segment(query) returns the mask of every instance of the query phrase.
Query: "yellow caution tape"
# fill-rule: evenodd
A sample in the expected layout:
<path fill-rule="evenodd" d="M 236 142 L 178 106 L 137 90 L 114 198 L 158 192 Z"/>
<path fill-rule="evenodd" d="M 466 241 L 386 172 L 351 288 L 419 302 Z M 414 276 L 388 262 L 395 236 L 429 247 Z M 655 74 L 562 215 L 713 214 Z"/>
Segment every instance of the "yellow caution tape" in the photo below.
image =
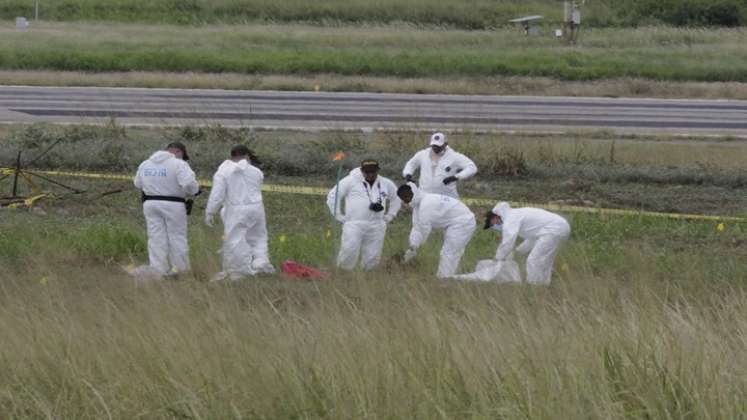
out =
<path fill-rule="evenodd" d="M 24 207 L 30 208 L 34 206 L 36 202 L 40 200 L 49 196 L 49 194 L 40 194 L 35 196 L 27 198 L 21 202 L 18 202 L 10 204 L 7 207 L 11 209 L 18 209 Z"/>
<path fill-rule="evenodd" d="M 716 221 L 747 222 L 747 218 L 743 217 L 673 213 L 656 212 L 621 209 L 597 208 L 557 204 L 543 204 L 520 202 L 515 202 L 510 204 L 520 207 L 538 207 L 553 211 L 594 214 L 598 215 L 654 217 L 683 220 Z M 61 171 L 49 171 L 33 170 L 28 172 L 42 174 L 48 176 L 54 176 L 123 181 L 132 181 L 134 177 L 126 175 Z M 326 196 L 330 189 L 315 187 L 268 184 L 263 184 L 262 190 L 266 192 L 289 194 L 314 195 Z M 466 198 L 462 200 L 467 204 L 474 206 L 494 207 L 498 200 L 479 198 Z M 204 187 L 211 187 L 213 182 L 205 180 L 199 180 L 199 184 Z M 0 168 L 0 174 L 7 174 L 12 173 L 16 170 L 9 168 Z"/>
<path fill-rule="evenodd" d="M 49 196 L 48 194 L 38 194 L 38 195 L 28 198 L 24 200 L 24 204 L 28 207 L 33 207 L 34 204 L 38 201 Z"/>

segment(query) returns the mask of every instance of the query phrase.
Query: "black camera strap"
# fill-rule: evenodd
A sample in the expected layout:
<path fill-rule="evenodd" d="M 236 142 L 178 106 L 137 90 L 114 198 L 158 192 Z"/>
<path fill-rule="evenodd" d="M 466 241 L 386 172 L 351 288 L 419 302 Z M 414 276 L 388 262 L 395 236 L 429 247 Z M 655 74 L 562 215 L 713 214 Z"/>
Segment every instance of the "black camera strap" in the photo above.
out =
<path fill-rule="evenodd" d="M 378 181 L 374 184 L 378 190 L 378 201 L 372 201 L 368 182 L 364 180 L 363 183 L 368 197 L 371 204 L 378 203 L 382 204 L 383 203 L 383 199 L 381 191 L 380 180 L 376 180 Z M 373 189 L 373 186 L 370 188 Z"/>

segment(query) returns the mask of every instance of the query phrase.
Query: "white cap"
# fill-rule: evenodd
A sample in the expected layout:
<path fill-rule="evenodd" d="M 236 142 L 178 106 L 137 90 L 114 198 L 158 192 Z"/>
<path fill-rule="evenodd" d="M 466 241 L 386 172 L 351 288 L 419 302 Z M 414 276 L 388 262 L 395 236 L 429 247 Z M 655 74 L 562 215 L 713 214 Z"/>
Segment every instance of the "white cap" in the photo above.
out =
<path fill-rule="evenodd" d="M 443 145 L 447 143 L 447 138 L 445 134 L 441 132 L 437 132 L 432 135 L 430 141 L 430 145 L 444 146 Z"/>

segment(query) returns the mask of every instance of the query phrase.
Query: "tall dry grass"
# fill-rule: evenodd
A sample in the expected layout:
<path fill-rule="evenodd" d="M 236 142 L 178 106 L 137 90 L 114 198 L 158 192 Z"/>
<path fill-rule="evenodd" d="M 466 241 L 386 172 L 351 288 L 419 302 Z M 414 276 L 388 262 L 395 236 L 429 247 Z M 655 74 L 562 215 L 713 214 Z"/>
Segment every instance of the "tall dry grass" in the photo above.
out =
<path fill-rule="evenodd" d="M 549 288 L 459 284 L 433 279 L 438 253 L 438 236 L 424 248 L 414 268 L 390 267 L 374 273 L 336 274 L 328 282 L 304 283 L 273 277 L 232 284 L 212 284 L 204 281 L 219 268 L 220 231 L 201 226 L 199 209 L 189 225 L 194 273 L 177 281 L 136 285 L 118 269 L 119 264 L 145 260 L 144 229 L 135 192 L 91 202 L 79 196 L 44 208 L 44 213 L 0 210 L 0 413 L 9 418 L 392 418 L 557 419 L 602 418 L 737 419 L 745 417 L 747 306 L 744 224 L 701 223 L 631 217 L 569 216 L 575 233 L 560 255 L 553 284 Z M 329 269 L 337 242 L 324 236 L 331 222 L 320 199 L 268 194 L 266 198 L 272 254 L 275 263 L 291 258 Z M 495 251 L 496 234 L 479 231 L 468 248 L 463 266 L 466 270 Z M 410 220 L 405 213 L 390 227 L 384 252 L 388 256 L 405 246 Z"/>
<path fill-rule="evenodd" d="M 573 275 L 563 275 L 551 289 L 484 285 L 475 286 L 441 283 L 422 274 L 356 276 L 315 284 L 265 280 L 226 285 L 186 282 L 137 286 L 111 271 L 73 265 L 56 269 L 53 275 L 34 279 L 34 267 L 24 275 L 0 274 L 0 361 L 0 411 L 10 418 L 419 418 L 602 418 L 737 419 L 745 417 L 747 298 L 743 282 L 710 285 L 708 272 L 689 279 L 653 277 L 641 270 L 635 278 L 619 279 L 593 275 L 594 267 L 575 267 Z M 645 256 L 639 255 L 631 264 L 648 264 Z"/>

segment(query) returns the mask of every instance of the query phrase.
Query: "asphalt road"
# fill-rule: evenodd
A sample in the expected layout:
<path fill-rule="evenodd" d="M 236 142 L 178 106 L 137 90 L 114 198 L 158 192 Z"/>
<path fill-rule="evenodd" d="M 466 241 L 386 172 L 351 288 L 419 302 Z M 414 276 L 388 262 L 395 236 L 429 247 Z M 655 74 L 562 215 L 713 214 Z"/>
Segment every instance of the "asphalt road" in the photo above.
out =
<path fill-rule="evenodd" d="M 612 130 L 616 132 L 727 135 L 747 136 L 747 101 L 583 98 L 385 94 L 157 89 L 31 87 L 4 87 L 0 88 L 0 123 L 33 122 L 76 123 L 95 123 L 106 122 L 113 118 L 121 125 L 153 125 L 158 126 L 216 124 L 261 128 L 322 129 L 379 129 L 504 131 L 509 130 L 523 131 Z"/>

